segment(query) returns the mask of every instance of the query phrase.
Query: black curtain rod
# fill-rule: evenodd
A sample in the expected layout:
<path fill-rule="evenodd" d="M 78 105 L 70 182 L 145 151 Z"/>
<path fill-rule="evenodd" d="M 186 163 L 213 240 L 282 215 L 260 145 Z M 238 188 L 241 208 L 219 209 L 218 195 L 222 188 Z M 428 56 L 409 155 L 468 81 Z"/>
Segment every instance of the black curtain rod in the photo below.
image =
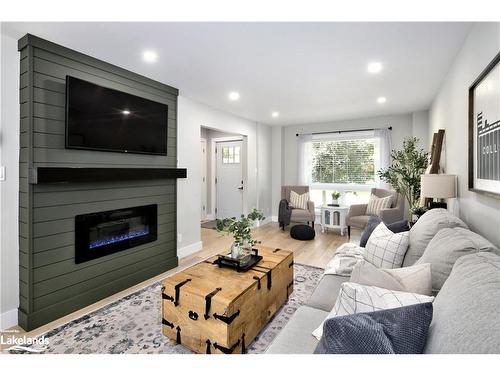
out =
<path fill-rule="evenodd" d="M 331 134 L 333 133 L 338 134 L 345 133 L 356 132 L 371 131 L 380 129 L 382 128 L 373 128 L 369 129 L 365 129 L 349 130 L 333 131 L 317 132 L 311 133 L 312 135 L 325 134 Z M 392 126 L 389 126 L 388 129 L 391 130 L 392 130 Z M 298 136 L 301 134 L 297 133 L 296 132 L 296 136 Z"/>

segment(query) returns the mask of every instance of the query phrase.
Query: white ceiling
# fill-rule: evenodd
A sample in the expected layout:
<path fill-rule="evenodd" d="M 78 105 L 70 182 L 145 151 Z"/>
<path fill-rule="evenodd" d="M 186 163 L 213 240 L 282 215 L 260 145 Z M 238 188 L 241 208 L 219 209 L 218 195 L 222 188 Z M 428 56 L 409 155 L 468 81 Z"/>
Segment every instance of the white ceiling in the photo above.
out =
<path fill-rule="evenodd" d="M 29 32 L 33 34 L 179 88 L 183 95 L 242 117 L 265 123 L 286 125 L 409 112 L 428 108 L 471 27 L 470 23 L 425 23 L 15 23 L 3 24 L 3 32 L 18 38 Z M 154 49 L 159 55 L 157 63 L 149 64 L 142 61 L 141 54 L 144 49 Z M 385 67 L 379 75 L 371 75 L 366 72 L 367 63 L 374 60 L 381 61 Z M 229 102 L 227 95 L 233 89 L 241 94 L 239 102 Z M 384 95 L 388 100 L 384 105 L 377 104 L 376 98 Z M 271 111 L 279 111 L 279 118 L 271 118 Z"/>

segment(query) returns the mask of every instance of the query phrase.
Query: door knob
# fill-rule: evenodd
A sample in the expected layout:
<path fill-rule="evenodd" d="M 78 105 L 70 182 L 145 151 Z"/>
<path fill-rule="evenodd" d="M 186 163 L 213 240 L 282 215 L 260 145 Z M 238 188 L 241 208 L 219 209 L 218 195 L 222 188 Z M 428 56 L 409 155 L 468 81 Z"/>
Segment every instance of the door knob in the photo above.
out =
<path fill-rule="evenodd" d="M 243 186 L 237 188 L 240 190 L 243 190 Z"/>

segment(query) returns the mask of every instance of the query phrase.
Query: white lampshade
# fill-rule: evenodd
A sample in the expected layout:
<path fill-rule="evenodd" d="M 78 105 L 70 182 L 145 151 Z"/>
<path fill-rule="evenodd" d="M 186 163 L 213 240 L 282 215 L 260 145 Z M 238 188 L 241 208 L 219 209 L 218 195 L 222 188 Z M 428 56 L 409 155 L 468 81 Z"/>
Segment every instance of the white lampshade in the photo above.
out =
<path fill-rule="evenodd" d="M 452 198 L 456 197 L 456 175 L 440 174 L 426 174 L 421 176 L 421 196 L 427 198 L 436 198 L 440 199 L 447 198 Z"/>

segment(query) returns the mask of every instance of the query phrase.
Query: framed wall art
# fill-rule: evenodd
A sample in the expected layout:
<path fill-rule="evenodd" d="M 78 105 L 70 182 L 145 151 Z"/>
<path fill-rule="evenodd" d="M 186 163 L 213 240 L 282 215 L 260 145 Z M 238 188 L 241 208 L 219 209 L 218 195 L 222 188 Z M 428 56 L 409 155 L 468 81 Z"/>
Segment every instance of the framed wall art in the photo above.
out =
<path fill-rule="evenodd" d="M 484 70 L 469 88 L 469 190 L 479 193 L 490 195 L 500 199 L 500 52 Z"/>

